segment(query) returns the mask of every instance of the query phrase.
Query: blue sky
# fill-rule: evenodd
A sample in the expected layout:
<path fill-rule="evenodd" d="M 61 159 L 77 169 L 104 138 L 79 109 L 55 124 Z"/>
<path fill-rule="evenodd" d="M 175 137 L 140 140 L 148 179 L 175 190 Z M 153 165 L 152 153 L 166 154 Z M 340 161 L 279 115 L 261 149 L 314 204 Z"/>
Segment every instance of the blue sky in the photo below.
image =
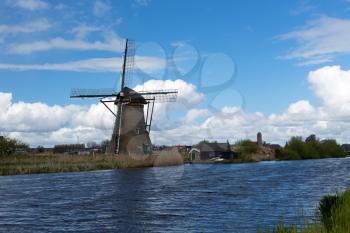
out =
<path fill-rule="evenodd" d="M 220 112 L 225 107 L 240 107 L 246 114 L 258 112 L 267 117 L 276 114 L 282 116 L 292 104 L 302 100 L 307 100 L 308 104 L 316 108 L 324 107 L 326 102 L 317 91 L 320 85 L 310 82 L 310 72 L 329 66 L 337 65 L 346 71 L 350 65 L 349 55 L 350 49 L 346 43 L 350 36 L 343 31 L 349 30 L 350 12 L 350 2 L 345 0 L 333 1 L 219 1 L 176 1 L 144 0 L 116 1 L 109 0 L 63 1 L 35 0 L 5 0 L 0 3 L 0 92 L 12 94 L 11 103 L 23 102 L 29 104 L 42 103 L 48 106 L 60 106 L 75 105 L 88 107 L 97 102 L 93 100 L 69 100 L 69 92 L 72 87 L 90 88 L 117 87 L 119 61 L 123 47 L 123 40 L 128 37 L 134 39 L 137 44 L 136 54 L 140 59 L 136 61 L 134 80 L 131 86 L 154 80 L 184 80 L 187 85 L 194 85 L 196 92 L 203 94 L 203 99 L 183 112 L 193 109 L 209 110 L 213 107 Z M 27 139 L 19 129 L 7 129 L 3 127 L 2 131 Z M 213 116 L 203 114 L 195 123 L 201 124 Z M 336 134 L 321 131 L 326 138 Z M 273 134 L 273 129 L 269 139 L 280 142 Z M 303 125 L 303 131 L 293 131 L 289 133 L 308 132 Z M 165 66 L 159 65 L 162 60 L 168 61 Z M 61 125 L 56 130 L 73 126 Z M 349 137 L 342 135 L 344 141 Z"/>

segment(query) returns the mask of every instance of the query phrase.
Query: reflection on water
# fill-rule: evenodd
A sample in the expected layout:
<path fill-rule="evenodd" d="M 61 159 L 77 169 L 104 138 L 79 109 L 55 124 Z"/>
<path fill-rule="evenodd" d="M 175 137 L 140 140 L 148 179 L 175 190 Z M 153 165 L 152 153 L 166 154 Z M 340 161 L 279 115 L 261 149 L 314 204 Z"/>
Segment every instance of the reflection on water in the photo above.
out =
<path fill-rule="evenodd" d="M 320 160 L 277 162 L 267 162 L 244 164 L 200 165 L 189 165 L 170 167 L 139 169 L 99 171 L 94 172 L 66 173 L 0 177 L 0 232 L 150 232 L 255 232 L 258 226 L 273 226 L 283 218 L 284 222 L 291 223 L 302 222 L 305 216 L 313 216 L 318 201 L 323 195 L 350 187 L 350 159 L 327 159 Z"/>

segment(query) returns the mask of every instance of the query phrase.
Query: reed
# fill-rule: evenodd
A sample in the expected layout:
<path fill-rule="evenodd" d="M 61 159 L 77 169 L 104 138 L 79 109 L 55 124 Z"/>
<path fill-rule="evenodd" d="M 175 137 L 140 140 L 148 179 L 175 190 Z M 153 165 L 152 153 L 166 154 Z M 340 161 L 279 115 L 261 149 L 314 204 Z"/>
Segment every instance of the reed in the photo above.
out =
<path fill-rule="evenodd" d="M 55 154 L 24 155 L 0 156 L 0 175 L 34 174 L 37 173 L 68 172 L 72 172 L 87 171 L 108 169 L 129 168 L 146 167 L 159 166 L 178 165 L 183 163 L 183 160 L 175 153 L 161 153 L 157 154 L 147 155 L 142 156 L 138 155 L 117 155 L 119 156 L 102 154 L 92 155 L 77 155 Z"/>

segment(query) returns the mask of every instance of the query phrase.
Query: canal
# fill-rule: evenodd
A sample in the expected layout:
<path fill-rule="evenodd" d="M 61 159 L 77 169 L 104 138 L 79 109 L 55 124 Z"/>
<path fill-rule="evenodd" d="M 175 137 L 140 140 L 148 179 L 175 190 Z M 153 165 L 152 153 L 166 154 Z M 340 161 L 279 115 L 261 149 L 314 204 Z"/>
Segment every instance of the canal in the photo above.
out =
<path fill-rule="evenodd" d="M 223 164 L 189 165 L 140 169 L 111 170 L 88 172 L 6 176 L 0 177 L 0 232 L 239 232 L 256 232 L 258 227 L 273 226 L 283 219 L 284 223 L 303 223 L 305 219 L 314 216 L 317 203 L 323 195 L 341 191 L 350 186 L 350 159 L 325 159 L 318 160 L 266 162 L 239 164 Z"/>

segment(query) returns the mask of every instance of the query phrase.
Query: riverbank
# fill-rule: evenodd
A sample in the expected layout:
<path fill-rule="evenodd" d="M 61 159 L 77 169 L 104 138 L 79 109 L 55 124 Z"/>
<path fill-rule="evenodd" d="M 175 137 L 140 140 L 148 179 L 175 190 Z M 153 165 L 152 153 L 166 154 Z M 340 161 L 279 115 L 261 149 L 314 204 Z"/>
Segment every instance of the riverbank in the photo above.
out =
<path fill-rule="evenodd" d="M 126 168 L 135 168 L 144 167 L 163 166 L 178 165 L 183 164 L 183 160 L 180 154 L 168 152 L 164 152 L 156 154 L 141 157 L 139 156 L 131 156 L 123 155 L 117 156 L 101 154 L 91 155 L 77 155 L 55 154 L 24 155 L 0 156 L 0 175 L 8 175 L 31 174 L 46 173 L 87 171 Z"/>
<path fill-rule="evenodd" d="M 271 233 L 269 232 L 278 233 L 342 233 L 350 233 L 350 190 L 348 189 L 342 193 L 338 193 L 335 195 L 327 195 L 322 198 L 317 206 L 315 220 L 313 222 L 306 219 L 304 226 L 293 225 L 287 226 L 282 223 L 278 225 L 271 231 L 269 229 L 263 230 L 258 230 L 259 233 Z"/>

